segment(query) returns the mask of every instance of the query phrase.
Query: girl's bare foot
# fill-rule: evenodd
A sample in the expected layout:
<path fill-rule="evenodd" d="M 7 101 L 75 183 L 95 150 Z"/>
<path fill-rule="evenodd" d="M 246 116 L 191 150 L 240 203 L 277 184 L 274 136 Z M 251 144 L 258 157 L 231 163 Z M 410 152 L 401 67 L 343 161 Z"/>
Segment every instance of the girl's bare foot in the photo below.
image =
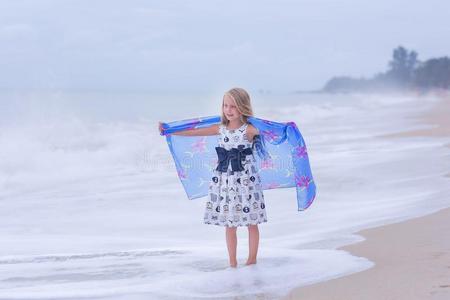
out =
<path fill-rule="evenodd" d="M 248 259 L 246 263 L 246 265 L 250 265 L 258 263 L 256 261 L 256 259 Z"/>
<path fill-rule="evenodd" d="M 230 263 L 230 267 L 235 268 L 237 267 L 237 261 L 231 261 Z"/>

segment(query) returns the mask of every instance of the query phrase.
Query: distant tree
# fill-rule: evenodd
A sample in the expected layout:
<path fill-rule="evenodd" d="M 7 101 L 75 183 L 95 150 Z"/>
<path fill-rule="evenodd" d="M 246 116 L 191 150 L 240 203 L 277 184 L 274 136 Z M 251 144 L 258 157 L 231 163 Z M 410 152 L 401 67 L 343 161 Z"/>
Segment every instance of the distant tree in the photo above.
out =
<path fill-rule="evenodd" d="M 427 89 L 432 88 L 437 88 L 450 89 L 450 57 L 442 57 L 440 58 L 436 58 L 430 59 L 421 64 L 414 72 L 414 84 L 419 87 Z"/>
<path fill-rule="evenodd" d="M 418 63 L 417 59 L 418 55 L 416 51 L 409 51 L 403 47 L 400 46 L 393 50 L 393 54 L 392 59 L 389 63 L 390 68 L 387 73 L 388 77 L 392 80 L 397 81 L 395 82 L 402 86 L 410 85 L 415 68 Z"/>
<path fill-rule="evenodd" d="M 339 77 L 334 77 L 329 80 L 325 85 L 323 89 L 324 90 L 328 92 L 348 92 L 356 90 L 360 90 L 364 89 L 366 80 L 363 78 L 357 79 L 346 76 L 341 76 Z"/>

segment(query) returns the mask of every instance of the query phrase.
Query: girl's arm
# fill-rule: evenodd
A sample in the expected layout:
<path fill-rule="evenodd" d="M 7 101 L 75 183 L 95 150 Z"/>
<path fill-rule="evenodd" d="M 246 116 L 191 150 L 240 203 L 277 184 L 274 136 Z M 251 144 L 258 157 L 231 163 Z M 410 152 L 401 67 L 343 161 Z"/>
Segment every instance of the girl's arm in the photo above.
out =
<path fill-rule="evenodd" d="M 259 134 L 259 130 L 257 128 L 250 124 L 247 128 L 246 132 L 247 138 L 250 142 L 253 142 L 255 136 Z"/>
<path fill-rule="evenodd" d="M 219 126 L 218 124 L 214 124 L 208 127 L 192 129 L 180 131 L 173 133 L 170 134 L 172 135 L 193 136 L 201 136 L 218 135 L 219 133 Z M 159 129 L 161 133 L 163 131 L 162 124 L 163 123 L 159 122 Z"/>

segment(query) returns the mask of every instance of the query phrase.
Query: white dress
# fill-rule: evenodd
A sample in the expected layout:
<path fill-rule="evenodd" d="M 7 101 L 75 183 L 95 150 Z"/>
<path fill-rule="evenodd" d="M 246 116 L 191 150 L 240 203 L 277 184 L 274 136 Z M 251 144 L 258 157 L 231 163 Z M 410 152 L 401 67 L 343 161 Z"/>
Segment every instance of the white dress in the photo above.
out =
<path fill-rule="evenodd" d="M 257 224 L 267 221 L 265 205 L 260 176 L 259 176 L 255 158 L 256 153 L 246 155 L 242 162 L 243 171 L 233 171 L 232 163 L 229 163 L 227 171 L 224 172 L 214 169 L 213 173 L 209 186 L 209 192 L 206 204 L 204 218 L 204 223 L 222 226 L 245 226 Z M 248 124 L 246 123 L 239 128 L 234 130 L 228 130 L 222 123 L 219 127 L 218 146 L 229 150 L 233 148 L 252 148 L 252 143 L 247 139 L 246 131 Z"/>

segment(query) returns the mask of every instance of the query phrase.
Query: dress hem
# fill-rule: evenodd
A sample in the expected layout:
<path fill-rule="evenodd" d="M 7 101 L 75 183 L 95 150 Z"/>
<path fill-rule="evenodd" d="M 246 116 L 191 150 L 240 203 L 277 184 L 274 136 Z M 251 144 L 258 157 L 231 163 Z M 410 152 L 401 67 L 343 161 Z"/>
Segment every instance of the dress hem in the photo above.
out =
<path fill-rule="evenodd" d="M 202 222 L 207 225 L 213 225 L 225 227 L 240 227 L 252 225 L 256 225 L 269 222 L 266 220 L 262 220 L 257 222 L 245 224 L 243 223 L 239 223 L 235 225 L 231 225 L 224 223 L 206 222 Z"/>

